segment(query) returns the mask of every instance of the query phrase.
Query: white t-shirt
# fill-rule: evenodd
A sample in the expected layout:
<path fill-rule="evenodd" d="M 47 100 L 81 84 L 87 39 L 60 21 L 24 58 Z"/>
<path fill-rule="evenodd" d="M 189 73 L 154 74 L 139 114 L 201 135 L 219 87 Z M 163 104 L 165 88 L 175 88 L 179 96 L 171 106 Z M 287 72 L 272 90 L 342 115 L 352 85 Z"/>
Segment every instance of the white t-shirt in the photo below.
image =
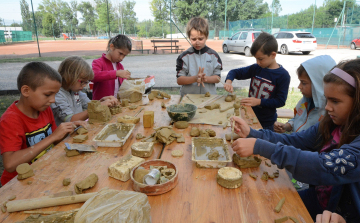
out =
<path fill-rule="evenodd" d="M 117 77 L 115 81 L 114 98 L 115 97 L 117 97 L 117 95 L 119 88 L 119 81 Z M 117 70 L 116 63 L 113 63 L 114 70 Z"/>

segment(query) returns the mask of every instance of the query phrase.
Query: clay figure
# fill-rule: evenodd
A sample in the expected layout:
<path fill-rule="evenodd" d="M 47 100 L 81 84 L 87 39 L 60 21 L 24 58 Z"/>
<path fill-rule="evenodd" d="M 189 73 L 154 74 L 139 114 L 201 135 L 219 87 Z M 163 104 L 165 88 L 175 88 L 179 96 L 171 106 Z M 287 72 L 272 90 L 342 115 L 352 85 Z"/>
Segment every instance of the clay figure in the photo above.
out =
<path fill-rule="evenodd" d="M 82 135 L 88 133 L 88 130 L 82 127 L 77 130 L 77 134 Z"/>
<path fill-rule="evenodd" d="M 162 97 L 165 98 L 171 98 L 171 96 L 165 92 L 161 91 L 159 92 Z"/>
<path fill-rule="evenodd" d="M 110 110 L 107 105 L 101 105 L 100 101 L 93 100 L 88 103 L 88 107 L 89 123 L 92 124 L 98 122 L 107 122 L 111 119 L 111 115 Z"/>
<path fill-rule="evenodd" d="M 123 116 L 118 118 L 117 121 L 119 123 L 127 123 L 136 124 L 140 121 L 140 117 L 136 117 L 125 115 Z"/>
<path fill-rule="evenodd" d="M 278 203 L 274 210 L 277 214 L 278 213 L 280 212 L 283 205 L 285 201 L 285 197 L 283 197 Z"/>
<path fill-rule="evenodd" d="M 166 106 L 164 102 L 161 102 L 161 106 L 162 108 L 166 108 Z"/>
<path fill-rule="evenodd" d="M 179 129 L 184 129 L 188 127 L 189 125 L 190 124 L 186 121 L 178 121 L 176 122 L 175 122 L 174 126 Z"/>
<path fill-rule="evenodd" d="M 144 176 L 148 174 L 150 170 L 137 168 L 134 172 L 134 177 L 135 181 L 137 181 L 139 183 L 143 184 L 143 180 Z"/>
<path fill-rule="evenodd" d="M 121 106 L 123 107 L 127 107 L 129 104 L 129 99 L 122 99 L 121 102 Z"/>
<path fill-rule="evenodd" d="M 181 150 L 173 150 L 171 153 L 172 156 L 175 157 L 179 157 L 183 156 L 183 151 Z"/>
<path fill-rule="evenodd" d="M 16 195 L 12 195 L 12 196 L 8 198 L 8 201 L 12 201 L 12 200 L 16 199 Z"/>
<path fill-rule="evenodd" d="M 27 184 L 30 185 L 34 182 L 31 181 L 28 181 Z"/>
<path fill-rule="evenodd" d="M 235 133 L 227 133 L 229 134 L 225 134 L 225 139 L 228 141 L 232 140 L 231 139 L 231 134 L 233 138 L 233 140 L 235 140 L 239 138 L 241 137 L 237 134 Z"/>
<path fill-rule="evenodd" d="M 155 97 L 154 94 L 150 93 L 148 96 L 148 98 L 150 101 L 154 100 Z"/>
<path fill-rule="evenodd" d="M 71 181 L 71 179 L 70 178 L 67 178 L 63 179 L 63 186 L 67 186 L 70 185 Z"/>
<path fill-rule="evenodd" d="M 226 188 L 230 188 L 229 189 L 233 188 L 237 188 L 241 186 L 242 184 L 242 173 L 239 169 L 232 167 L 223 167 L 218 170 L 218 173 L 216 179 L 218 184 Z"/>
<path fill-rule="evenodd" d="M 198 112 L 201 113 L 206 113 L 207 111 L 207 109 L 198 109 Z"/>
<path fill-rule="evenodd" d="M 129 97 L 129 99 L 130 103 L 134 103 L 139 101 L 142 100 L 142 93 L 138 92 L 133 92 Z"/>
<path fill-rule="evenodd" d="M 177 143 L 185 143 L 185 138 L 182 136 L 176 139 L 177 141 Z"/>
<path fill-rule="evenodd" d="M 190 132 L 190 136 L 194 137 L 198 137 L 200 134 L 200 132 L 198 128 L 197 127 L 193 127 Z"/>
<path fill-rule="evenodd" d="M 76 150 L 69 150 L 66 148 L 64 149 L 66 153 L 67 158 L 68 157 L 70 157 L 80 155 L 80 152 Z"/>
<path fill-rule="evenodd" d="M 88 177 L 81 181 L 75 184 L 74 187 L 76 194 L 80 194 L 84 191 L 83 190 L 91 188 L 95 185 L 98 180 L 98 176 L 94 173 L 88 176 Z"/>
<path fill-rule="evenodd" d="M 119 105 L 115 105 L 115 106 L 108 108 L 110 109 L 110 113 L 113 115 L 115 115 L 121 113 L 122 111 L 121 107 Z"/>
<path fill-rule="evenodd" d="M 261 179 L 267 181 L 269 179 L 269 175 L 267 171 L 264 171 L 262 176 Z"/>
<path fill-rule="evenodd" d="M 257 178 L 258 177 L 254 174 L 250 173 L 249 176 L 256 180 Z"/>
<path fill-rule="evenodd" d="M 145 128 L 149 128 L 153 126 L 154 124 L 154 111 L 145 111 L 143 115 L 143 125 Z"/>
<path fill-rule="evenodd" d="M 257 124 L 258 122 L 258 120 L 255 116 L 252 121 L 252 124 Z"/>
<path fill-rule="evenodd" d="M 285 216 L 274 220 L 275 223 L 282 223 L 287 221 L 288 220 L 288 216 Z"/>
<path fill-rule="evenodd" d="M 209 133 L 205 130 L 200 130 L 200 136 L 198 137 L 210 137 Z"/>
<path fill-rule="evenodd" d="M 210 129 L 205 129 L 205 130 L 209 135 L 211 137 L 215 137 L 216 136 L 216 132 L 214 130 Z"/>
<path fill-rule="evenodd" d="M 208 92 L 206 92 L 204 96 L 206 97 L 210 97 L 212 95 Z"/>
<path fill-rule="evenodd" d="M 165 183 L 169 181 L 169 179 L 165 178 L 167 177 L 161 176 L 159 180 L 159 184 L 161 184 Z"/>
<path fill-rule="evenodd" d="M 232 102 L 233 101 L 233 97 L 231 95 L 227 95 L 225 98 L 225 101 L 228 102 Z"/>
<path fill-rule="evenodd" d="M 159 94 L 159 95 L 156 96 L 156 98 L 160 99 L 164 99 L 164 97 L 163 96 Z"/>
<path fill-rule="evenodd" d="M 273 174 L 274 177 L 277 178 L 279 177 L 279 170 L 276 170 Z"/>
<path fill-rule="evenodd" d="M 73 138 L 73 142 L 76 143 L 81 143 L 88 139 L 88 135 L 78 135 L 74 137 Z"/>
<path fill-rule="evenodd" d="M 129 107 L 130 110 L 134 110 L 139 106 L 135 105 L 132 105 L 130 106 Z"/>
<path fill-rule="evenodd" d="M 140 133 L 138 133 L 136 134 L 136 138 L 137 140 L 142 139 L 147 137 L 145 136 L 144 136 Z"/>
<path fill-rule="evenodd" d="M 207 155 L 209 160 L 218 160 L 219 156 L 220 156 L 219 151 L 215 149 L 211 149 L 209 153 Z"/>
<path fill-rule="evenodd" d="M 233 108 L 233 106 L 229 106 L 223 109 L 220 109 L 220 111 L 221 113 L 226 111 L 232 108 Z"/>
<path fill-rule="evenodd" d="M 255 156 L 244 157 L 240 157 L 238 154 L 234 153 L 233 156 L 233 162 L 238 166 L 241 168 L 252 168 L 259 167 L 261 163 L 262 160 L 259 158 Z"/>
<path fill-rule="evenodd" d="M 151 156 L 153 152 L 153 148 L 154 144 L 153 142 L 135 142 L 131 147 L 131 151 L 132 155 L 139 157 L 149 157 Z"/>
<path fill-rule="evenodd" d="M 26 179 L 32 176 L 34 176 L 33 170 L 31 166 L 27 163 L 22 163 L 24 164 L 21 164 L 16 167 L 16 171 L 18 174 L 17 178 L 20 180 Z"/>
<path fill-rule="evenodd" d="M 265 161 L 265 165 L 269 167 L 271 167 L 271 163 L 270 165 L 267 161 Z"/>
<path fill-rule="evenodd" d="M 161 170 L 161 174 L 166 178 L 169 180 L 170 180 L 174 177 L 176 172 L 175 169 L 171 168 L 168 168 Z"/>
<path fill-rule="evenodd" d="M 204 107 L 209 110 L 218 109 L 220 109 L 220 104 L 218 103 L 213 103 L 209 104 L 204 106 Z"/>

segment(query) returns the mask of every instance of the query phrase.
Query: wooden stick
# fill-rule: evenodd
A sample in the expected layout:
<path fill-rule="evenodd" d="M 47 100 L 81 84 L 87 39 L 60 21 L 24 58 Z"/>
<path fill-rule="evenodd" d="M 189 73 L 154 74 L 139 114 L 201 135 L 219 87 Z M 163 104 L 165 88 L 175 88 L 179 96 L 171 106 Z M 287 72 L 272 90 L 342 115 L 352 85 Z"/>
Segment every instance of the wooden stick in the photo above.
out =
<path fill-rule="evenodd" d="M 235 121 L 233 118 L 232 127 L 231 140 L 231 145 L 233 142 L 233 137 L 234 131 Z"/>
<path fill-rule="evenodd" d="M 7 204 L 7 210 L 8 212 L 12 212 L 28 210 L 43 208 L 48 207 L 78 203 L 84 202 L 88 200 L 90 198 L 97 194 L 96 192 L 92 193 L 89 193 L 70 196 L 60 197 L 53 197 L 55 198 L 46 197 L 29 199 L 19 200 L 9 201 Z"/>
<path fill-rule="evenodd" d="M 215 96 L 215 97 L 204 102 L 199 105 L 198 104 L 198 108 L 202 108 L 206 105 L 210 103 L 214 102 L 224 96 L 222 95 L 219 95 Z"/>

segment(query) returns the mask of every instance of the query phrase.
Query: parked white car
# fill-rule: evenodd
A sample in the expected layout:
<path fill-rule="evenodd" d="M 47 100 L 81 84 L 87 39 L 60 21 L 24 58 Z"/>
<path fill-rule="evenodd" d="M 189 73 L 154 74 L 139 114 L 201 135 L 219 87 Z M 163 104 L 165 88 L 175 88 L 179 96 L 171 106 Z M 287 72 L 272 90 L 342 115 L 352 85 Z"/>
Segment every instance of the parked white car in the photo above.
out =
<path fill-rule="evenodd" d="M 301 52 L 305 55 L 309 55 L 311 51 L 315 51 L 317 47 L 317 41 L 315 37 L 310 33 L 309 32 L 293 31 L 290 31 L 286 32 L 280 32 L 273 34 L 276 39 L 278 43 L 278 51 L 282 54 L 287 54 L 290 52 Z"/>
<path fill-rule="evenodd" d="M 231 51 L 245 53 L 245 56 L 251 56 L 250 47 L 251 49 L 252 44 L 254 41 L 261 33 L 260 31 L 241 31 L 236 33 L 231 37 L 224 41 L 222 45 L 223 51 L 224 53 L 228 53 Z"/>

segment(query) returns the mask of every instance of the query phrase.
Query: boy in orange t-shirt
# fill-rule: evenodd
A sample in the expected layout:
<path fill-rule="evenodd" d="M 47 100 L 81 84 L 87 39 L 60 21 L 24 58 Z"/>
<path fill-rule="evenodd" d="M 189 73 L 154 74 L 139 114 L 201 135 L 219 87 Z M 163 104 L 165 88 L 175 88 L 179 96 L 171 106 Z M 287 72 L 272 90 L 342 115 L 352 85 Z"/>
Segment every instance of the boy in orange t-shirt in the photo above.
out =
<path fill-rule="evenodd" d="M 62 80 L 60 74 L 54 69 L 42 62 L 31 62 L 23 67 L 17 79 L 18 88 L 21 94 L 19 101 L 15 101 L 5 112 L 0 119 L 0 148 L 5 170 L 1 177 L 1 184 L 4 185 L 17 175 L 16 168 L 19 164 L 26 163 L 31 163 L 35 161 L 52 148 L 55 143 L 63 139 L 66 135 L 74 130 L 74 122 L 63 123 L 58 127 L 56 126 L 50 104 L 55 102 L 55 95 L 60 89 Z"/>

